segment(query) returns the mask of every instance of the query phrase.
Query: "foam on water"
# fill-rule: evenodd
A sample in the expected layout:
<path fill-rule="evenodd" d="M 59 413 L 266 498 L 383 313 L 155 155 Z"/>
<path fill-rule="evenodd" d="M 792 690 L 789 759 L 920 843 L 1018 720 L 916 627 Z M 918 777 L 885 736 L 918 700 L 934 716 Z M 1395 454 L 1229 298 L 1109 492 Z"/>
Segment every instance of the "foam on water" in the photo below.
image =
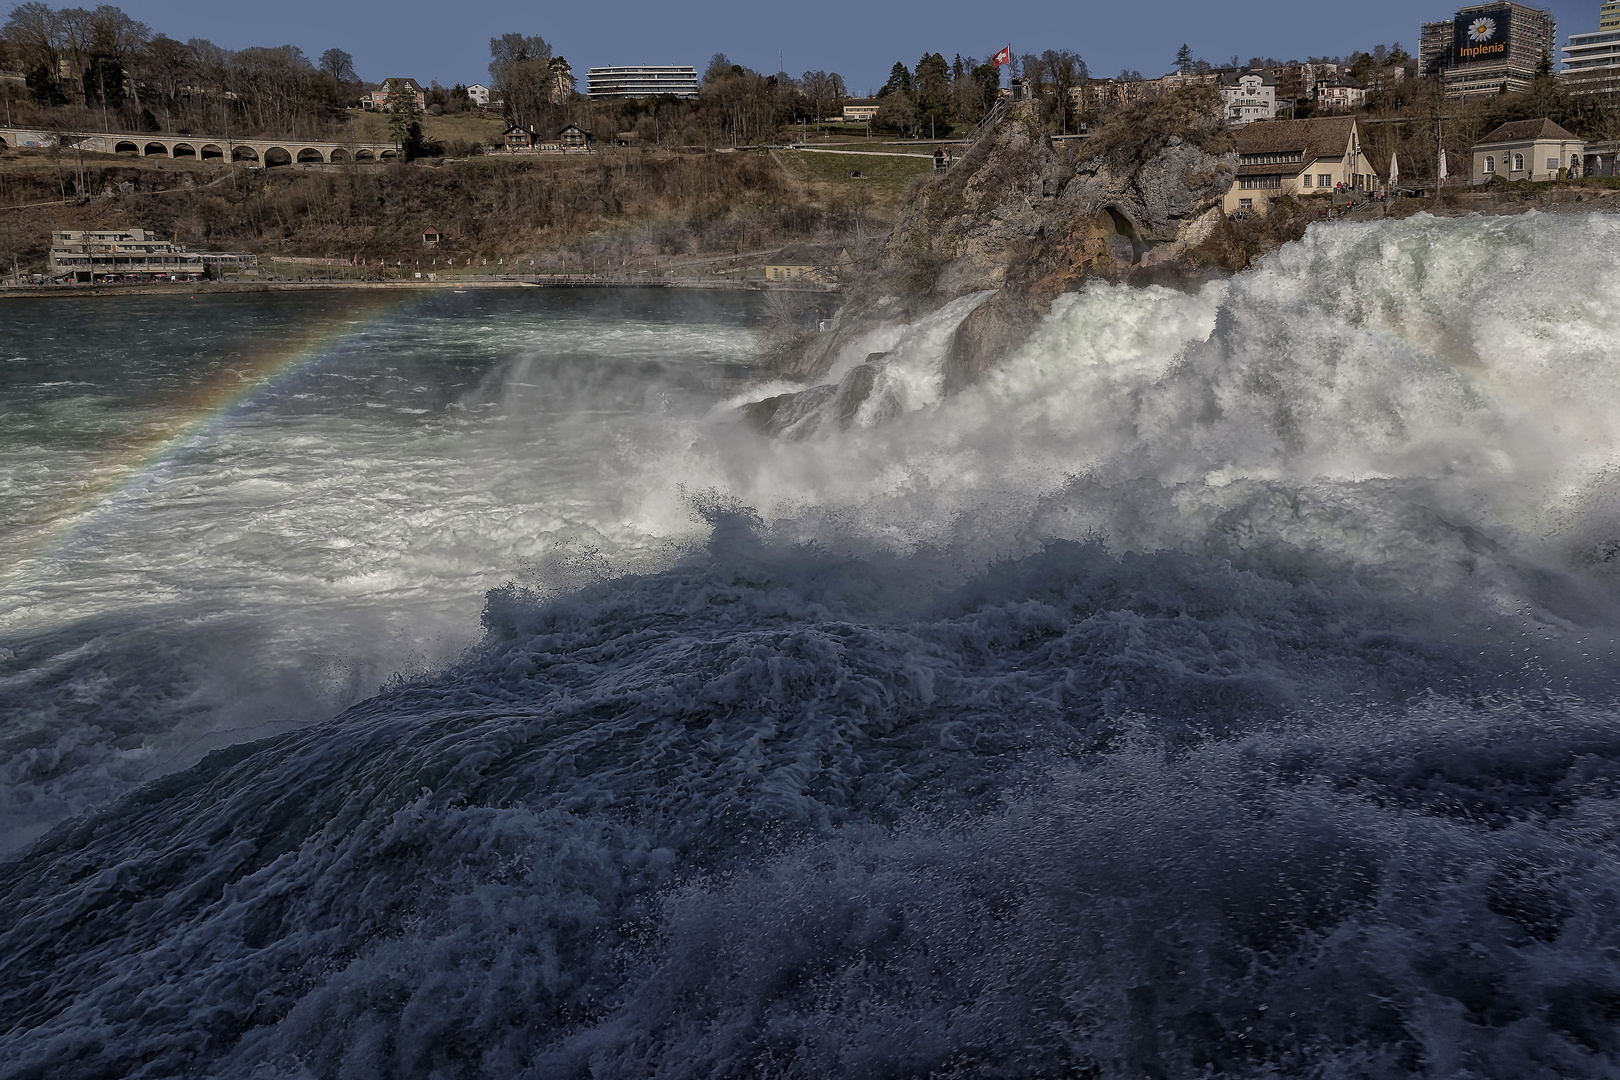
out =
<path fill-rule="evenodd" d="M 915 324 L 874 330 L 911 408 L 793 443 L 754 436 L 715 389 L 581 415 L 575 406 L 633 395 L 633 379 L 557 393 L 590 372 L 537 355 L 496 365 L 482 390 L 456 398 L 468 428 L 388 448 L 398 431 L 367 433 L 364 395 L 341 428 L 287 411 L 244 418 L 229 499 L 197 515 L 228 539 L 159 546 L 237 559 L 233 586 L 291 598 L 256 608 L 282 622 L 288 668 L 387 634 L 287 583 L 323 574 L 388 626 L 432 620 L 454 591 L 516 577 L 484 598 L 481 642 L 324 721 L 227 748 L 56 830 L 0 869 L 0 1056 L 6 1076 L 399 1076 L 1612 1076 L 1620 1074 L 1619 785 L 1613 560 L 1620 252 L 1613 218 L 1530 216 L 1319 228 L 1249 272 L 1194 294 L 1097 286 L 1061 301 L 1027 346 L 964 394 L 940 398 L 942 347 L 973 299 Z M 47 730 L 83 690 L 75 640 L 37 608 L 20 644 L 10 694 Z M 193 704 L 158 677 L 117 684 L 152 716 Z M 173 582 L 154 611 L 206 611 L 222 584 Z M 208 497 L 209 467 L 197 464 L 190 501 L 152 493 L 147 523 Z M 310 552 L 277 540 L 276 522 L 345 542 Z M 108 554 L 83 610 L 132 571 Z M 209 666 L 240 664 L 232 637 L 210 632 Z M 130 665 L 177 639 L 129 634 Z M 544 535 L 543 551 L 488 536 Z M 131 516 L 121 543 L 153 542 Z M 355 475 L 320 471 L 338 452 Z"/>
<path fill-rule="evenodd" d="M 648 557 L 666 560 L 671 534 L 649 535 L 627 516 L 625 499 L 640 497 L 640 465 L 713 401 L 707 383 L 733 381 L 757 345 L 747 312 L 695 317 L 680 304 L 528 295 L 521 297 L 446 296 L 379 322 L 353 318 L 344 298 L 214 298 L 202 312 L 183 299 L 140 302 L 108 325 L 94 305 L 48 306 L 32 325 L 21 319 L 14 345 L 31 349 L 4 366 L 8 427 L 0 442 L 1 567 L 0 592 L 0 699 L 9 718 L 0 773 L 0 850 L 13 849 L 55 821 L 224 744 L 332 715 L 393 676 L 439 666 L 477 638 L 483 591 L 508 579 L 528 580 L 594 550 L 629 565 Z M 229 384 L 298 319 L 355 327 L 323 356 L 131 476 L 125 448 L 150 431 L 182 427 L 198 386 Z M 86 507 L 79 492 L 101 486 L 106 496 Z M 104 352 L 118 337 L 132 342 L 126 355 Z"/>

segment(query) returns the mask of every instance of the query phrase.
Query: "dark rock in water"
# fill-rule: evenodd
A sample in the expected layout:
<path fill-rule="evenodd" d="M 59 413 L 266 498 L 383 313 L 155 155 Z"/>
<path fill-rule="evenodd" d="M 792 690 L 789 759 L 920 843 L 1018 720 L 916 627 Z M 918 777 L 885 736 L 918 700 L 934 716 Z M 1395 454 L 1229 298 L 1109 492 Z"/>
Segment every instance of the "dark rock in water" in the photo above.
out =
<path fill-rule="evenodd" d="M 777 395 L 744 406 L 743 411 L 748 422 L 762 433 L 792 439 L 807 439 L 830 425 L 845 430 L 853 425 L 861 408 L 871 397 L 887 353 L 873 353 L 866 362 L 850 370 L 838 384 L 824 384 L 802 391 Z M 876 420 L 887 420 L 898 414 L 900 406 L 892 397 L 886 397 L 877 409 Z"/>
<path fill-rule="evenodd" d="M 1027 338 L 1039 316 L 1034 307 L 1024 296 L 999 291 L 995 296 L 969 314 L 958 327 L 944 361 L 943 372 L 945 393 L 952 394 L 977 380 L 989 366 Z"/>

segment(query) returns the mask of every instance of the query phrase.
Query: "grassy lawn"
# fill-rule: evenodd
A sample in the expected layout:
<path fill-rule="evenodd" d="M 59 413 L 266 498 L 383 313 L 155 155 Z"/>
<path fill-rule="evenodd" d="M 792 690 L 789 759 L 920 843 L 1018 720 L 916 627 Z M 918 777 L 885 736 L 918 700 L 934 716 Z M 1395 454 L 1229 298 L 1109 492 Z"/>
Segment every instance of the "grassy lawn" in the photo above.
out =
<path fill-rule="evenodd" d="M 475 142 L 485 144 L 498 140 L 506 125 L 499 113 L 470 112 L 438 116 L 424 116 L 422 120 L 424 136 L 430 140 Z M 364 142 L 390 142 L 387 114 L 355 110 L 348 113 L 353 139 Z"/>
<path fill-rule="evenodd" d="M 858 186 L 870 191 L 874 204 L 882 207 L 898 206 L 912 178 L 932 174 L 933 164 L 929 158 L 790 151 L 776 151 L 775 156 L 794 177 L 807 185 L 847 198 Z M 863 175 L 858 180 L 847 175 L 856 169 Z"/>

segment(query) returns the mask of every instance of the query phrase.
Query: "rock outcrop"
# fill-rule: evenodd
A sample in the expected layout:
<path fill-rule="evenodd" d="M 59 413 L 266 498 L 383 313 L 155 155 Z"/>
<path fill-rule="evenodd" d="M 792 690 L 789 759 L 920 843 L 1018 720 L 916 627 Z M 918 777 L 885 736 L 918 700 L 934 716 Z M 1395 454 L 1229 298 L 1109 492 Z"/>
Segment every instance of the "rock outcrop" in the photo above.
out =
<path fill-rule="evenodd" d="M 1123 112 L 1088 139 L 1056 143 L 1042 132 L 1032 103 L 1015 104 L 950 170 L 924 183 L 899 217 L 879 262 L 854 284 L 855 297 L 841 314 L 837 330 L 802 341 L 781 366 L 784 376 L 823 384 L 803 393 L 816 397 L 815 406 L 847 418 L 855 413 L 840 402 L 840 386 L 869 395 L 880 380 L 871 374 L 851 382 L 837 363 L 878 322 L 915 317 L 968 294 L 991 293 L 965 315 L 950 338 L 942 368 L 944 394 L 974 382 L 990 365 L 1023 342 L 1056 297 L 1095 276 L 1114 281 L 1181 283 L 1232 267 L 1230 229 L 1219 206 L 1238 166 L 1232 138 L 1220 122 L 1217 96 L 1206 88 L 1193 88 Z M 801 428 L 810 403 L 790 394 L 773 404 L 757 403 L 754 419 L 763 429 L 781 431 L 786 416 L 800 417 L 786 428 Z"/>

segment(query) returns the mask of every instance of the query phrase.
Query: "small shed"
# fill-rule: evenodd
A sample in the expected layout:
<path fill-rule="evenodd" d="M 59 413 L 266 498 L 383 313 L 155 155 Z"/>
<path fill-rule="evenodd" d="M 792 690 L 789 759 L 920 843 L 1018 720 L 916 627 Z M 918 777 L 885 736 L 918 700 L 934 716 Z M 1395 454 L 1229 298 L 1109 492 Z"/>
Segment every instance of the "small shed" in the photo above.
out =
<path fill-rule="evenodd" d="M 556 141 L 565 149 L 588 148 L 594 143 L 594 135 L 574 124 L 569 124 L 557 133 Z"/>
<path fill-rule="evenodd" d="M 505 146 L 509 150 L 530 149 L 533 144 L 533 139 L 529 130 L 519 125 L 514 125 L 503 131 L 503 138 Z"/>
<path fill-rule="evenodd" d="M 437 246 L 441 240 L 441 235 L 440 231 L 433 227 L 429 227 L 423 230 L 422 239 L 423 246 Z"/>

